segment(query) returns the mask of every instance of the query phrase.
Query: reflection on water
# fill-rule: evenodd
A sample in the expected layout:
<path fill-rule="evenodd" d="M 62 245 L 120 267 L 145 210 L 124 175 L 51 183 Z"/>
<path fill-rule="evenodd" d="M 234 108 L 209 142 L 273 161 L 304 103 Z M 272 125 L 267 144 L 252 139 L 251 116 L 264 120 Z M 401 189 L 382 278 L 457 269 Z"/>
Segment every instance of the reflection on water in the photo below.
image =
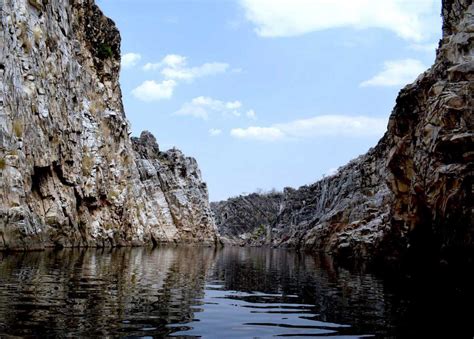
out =
<path fill-rule="evenodd" d="M 453 335 L 472 334 L 470 326 L 472 312 L 462 310 L 460 303 L 469 304 L 472 300 L 461 293 L 445 295 L 427 286 L 418 285 L 408 290 L 370 274 L 353 272 L 333 266 L 331 259 L 299 254 L 291 251 L 247 248 L 224 248 L 163 247 L 154 250 L 141 248 L 106 250 L 65 250 L 57 252 L 36 252 L 10 255 L 0 254 L 0 335 L 25 336 L 100 336 L 107 335 L 160 337 L 164 336 L 234 338 L 282 336 L 355 336 L 372 335 L 381 336 L 437 332 L 445 332 Z"/>

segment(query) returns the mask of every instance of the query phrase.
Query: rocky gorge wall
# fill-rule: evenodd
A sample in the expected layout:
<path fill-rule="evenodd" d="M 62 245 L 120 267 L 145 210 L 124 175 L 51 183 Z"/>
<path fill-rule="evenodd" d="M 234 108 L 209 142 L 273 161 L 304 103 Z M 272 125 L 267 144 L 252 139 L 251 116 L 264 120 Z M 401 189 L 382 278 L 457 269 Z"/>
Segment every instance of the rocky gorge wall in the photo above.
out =
<path fill-rule="evenodd" d="M 239 244 L 266 244 L 276 246 L 286 246 L 334 253 L 343 257 L 395 260 L 416 256 L 427 256 L 443 262 L 454 262 L 474 257 L 473 183 L 474 169 L 474 99 L 474 6 L 471 0 L 442 0 L 443 32 L 434 65 L 415 81 L 400 91 L 385 134 L 378 144 L 366 154 L 341 167 L 336 174 L 313 184 L 296 189 L 286 188 L 282 194 L 278 210 L 269 220 L 266 232 L 259 232 L 257 237 L 233 237 Z M 258 214 L 255 210 L 242 207 L 248 197 L 242 197 L 212 204 L 219 230 L 232 234 L 236 226 L 234 221 L 240 218 L 230 213 Z M 249 223 L 245 232 L 256 235 L 261 223 Z"/>
<path fill-rule="evenodd" d="M 391 227 L 394 234 L 407 235 L 405 246 L 408 252 L 414 252 L 418 256 L 432 256 L 446 263 L 472 262 L 474 255 L 474 59 L 474 5 L 472 0 L 444 0 L 442 3 L 443 35 L 438 48 L 434 65 L 411 84 L 402 89 L 389 121 L 387 134 L 390 151 L 386 162 L 390 173 L 387 182 L 395 198 L 391 206 Z"/>
<path fill-rule="evenodd" d="M 0 0 L 0 249 L 38 249 L 54 246 L 120 246 L 164 242 L 197 242 L 214 243 L 218 238 L 208 201 L 207 186 L 203 183 L 195 160 L 184 156 L 178 151 L 160 152 L 154 137 L 147 133 L 131 141 L 129 124 L 124 113 L 119 83 L 120 59 L 120 35 L 113 21 L 104 16 L 93 0 Z"/>
<path fill-rule="evenodd" d="M 263 195 L 257 199 L 254 194 L 235 198 L 220 203 L 210 203 L 216 217 L 216 221 L 221 235 L 231 235 L 222 239 L 236 244 L 267 245 L 282 247 L 303 248 L 319 251 L 331 252 L 356 251 L 361 254 L 371 252 L 381 241 L 388 228 L 389 212 L 389 205 L 393 197 L 386 183 L 387 172 L 384 164 L 387 153 L 387 145 L 383 138 L 379 144 L 364 155 L 339 168 L 337 172 L 311 185 L 303 186 L 297 189 L 287 188 L 280 194 L 274 194 L 272 200 Z M 242 218 L 246 223 L 246 233 L 242 234 L 238 233 Z M 259 218 L 261 208 L 267 212 L 265 221 Z M 260 230 L 263 224 L 265 231 Z"/>

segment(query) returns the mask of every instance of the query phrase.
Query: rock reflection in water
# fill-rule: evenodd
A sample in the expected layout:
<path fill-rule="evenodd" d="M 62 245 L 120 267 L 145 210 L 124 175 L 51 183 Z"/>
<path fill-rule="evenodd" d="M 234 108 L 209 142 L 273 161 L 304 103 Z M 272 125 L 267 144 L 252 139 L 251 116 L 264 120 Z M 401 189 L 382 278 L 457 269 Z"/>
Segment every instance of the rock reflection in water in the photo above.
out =
<path fill-rule="evenodd" d="M 21 335 L 50 335 L 67 333 L 73 335 L 135 334 L 139 335 L 149 332 L 164 334 L 172 331 L 164 326 L 169 323 L 192 321 L 194 301 L 203 296 L 206 273 L 215 257 L 215 249 L 205 248 L 201 249 L 191 248 L 164 248 L 157 250 L 135 248 L 106 251 L 99 250 L 46 252 L 35 252 L 3 256 L 0 266 L 0 334 Z"/>
<path fill-rule="evenodd" d="M 302 336 L 330 336 L 395 335 L 445 330 L 451 333 L 472 333 L 468 326 L 469 313 L 457 311 L 453 306 L 463 303 L 467 305 L 472 298 L 459 294 L 454 299 L 437 292 L 435 300 L 432 292 L 423 285 L 407 294 L 371 274 L 354 272 L 335 266 L 329 258 L 300 254 L 291 251 L 249 248 L 162 247 L 153 250 L 143 248 L 104 250 L 75 250 L 6 254 L 0 254 L 0 338 L 6 335 L 19 336 L 142 336 L 155 337 L 172 336 L 235 337 Z M 431 320 L 424 322 L 422 315 Z M 432 327 L 434 320 L 438 327 Z"/>

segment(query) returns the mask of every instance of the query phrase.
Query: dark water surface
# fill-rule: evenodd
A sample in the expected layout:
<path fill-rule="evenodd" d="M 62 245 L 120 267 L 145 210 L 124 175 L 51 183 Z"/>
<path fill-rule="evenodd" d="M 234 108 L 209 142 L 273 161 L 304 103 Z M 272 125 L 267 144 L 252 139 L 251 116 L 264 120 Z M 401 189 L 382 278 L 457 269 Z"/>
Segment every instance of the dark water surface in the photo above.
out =
<path fill-rule="evenodd" d="M 445 293 L 439 280 L 406 284 L 368 274 L 336 267 L 330 259 L 283 250 L 244 248 L 224 248 L 161 247 L 156 249 L 70 250 L 8 254 L 0 254 L 0 336 L 39 336 L 98 337 L 103 336 L 156 337 L 171 336 L 175 337 L 242 338 L 281 336 L 302 337 L 314 336 L 347 337 L 375 336 L 381 337 L 441 334 L 451 337 L 472 337 L 474 320 L 472 311 L 463 307 L 473 307 L 472 298 L 460 290 Z"/>

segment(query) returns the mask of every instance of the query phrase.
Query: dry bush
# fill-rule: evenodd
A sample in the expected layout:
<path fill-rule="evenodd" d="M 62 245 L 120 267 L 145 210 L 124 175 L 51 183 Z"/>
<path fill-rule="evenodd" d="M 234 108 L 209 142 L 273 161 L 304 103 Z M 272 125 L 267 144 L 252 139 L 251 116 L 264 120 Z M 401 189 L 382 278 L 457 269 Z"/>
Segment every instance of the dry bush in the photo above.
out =
<path fill-rule="evenodd" d="M 28 28 L 26 23 L 25 22 L 21 22 L 19 26 L 20 26 L 20 34 L 19 39 L 21 40 L 22 46 L 26 53 L 30 53 L 32 49 L 32 45 L 28 35 Z"/>
<path fill-rule="evenodd" d="M 82 159 L 82 172 L 84 176 L 89 176 L 92 172 L 92 171 L 94 164 L 94 160 L 91 155 L 85 153 Z"/>
<path fill-rule="evenodd" d="M 33 30 L 33 32 L 34 40 L 37 46 L 38 46 L 43 37 L 43 33 L 40 27 L 39 26 L 35 26 Z"/>
<path fill-rule="evenodd" d="M 39 11 L 42 11 L 43 9 L 43 7 L 40 0 L 28 0 L 28 3 L 33 7 Z"/>
<path fill-rule="evenodd" d="M 23 136 L 23 132 L 24 130 L 22 122 L 18 119 L 15 119 L 13 122 L 13 131 L 14 135 L 18 138 L 20 138 Z"/>

